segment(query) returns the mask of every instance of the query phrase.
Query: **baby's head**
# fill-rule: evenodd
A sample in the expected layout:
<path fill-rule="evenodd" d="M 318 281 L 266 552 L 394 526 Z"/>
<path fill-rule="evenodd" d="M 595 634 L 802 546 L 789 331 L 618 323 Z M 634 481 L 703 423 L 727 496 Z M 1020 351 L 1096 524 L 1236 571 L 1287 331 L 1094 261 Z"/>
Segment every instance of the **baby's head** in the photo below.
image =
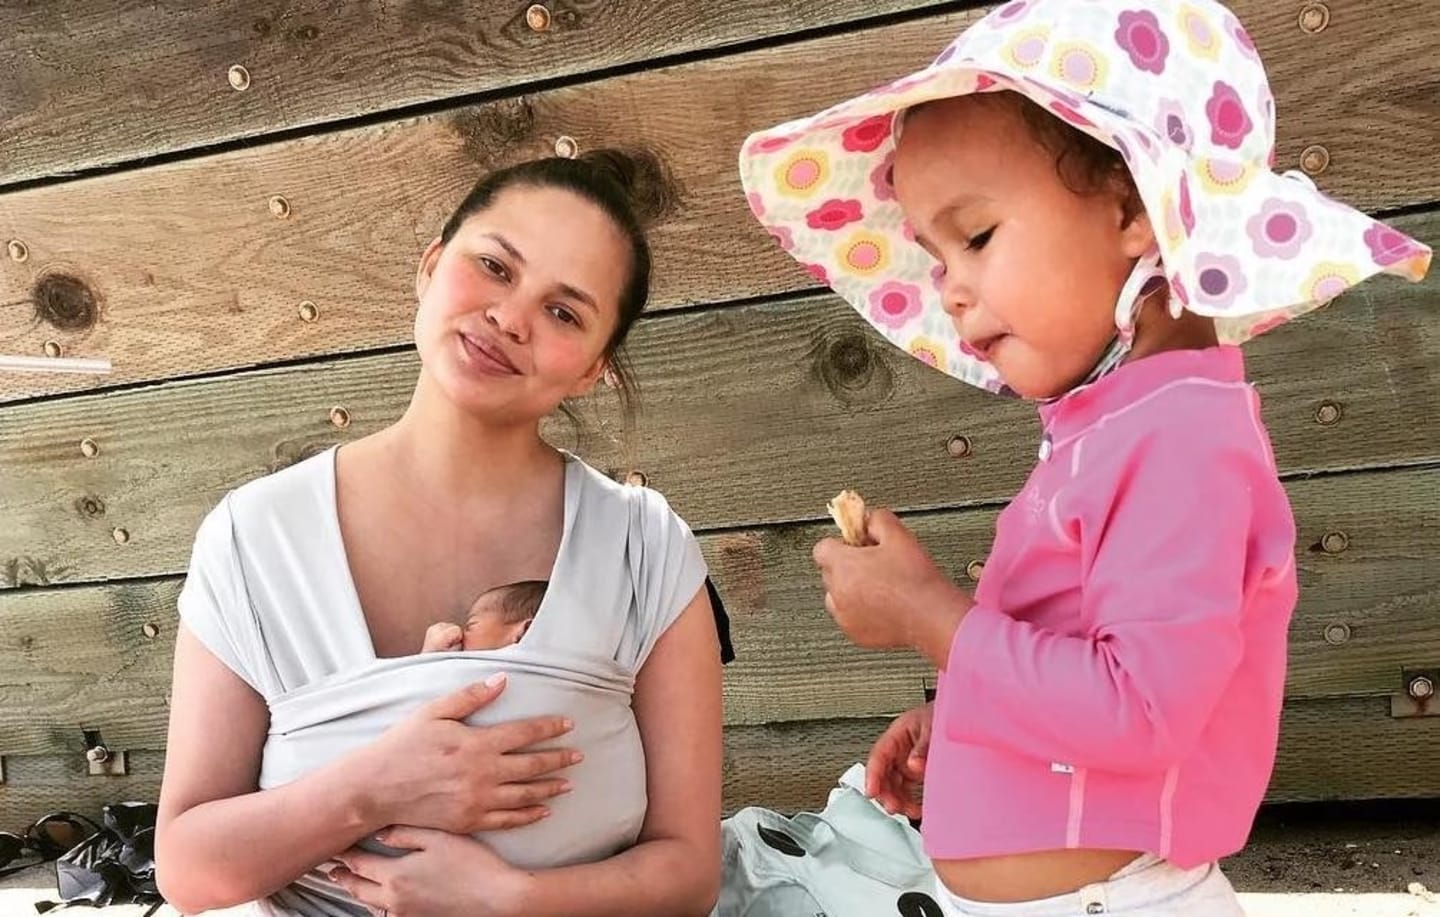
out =
<path fill-rule="evenodd" d="M 941 302 L 967 348 L 993 365 L 1007 385 L 1025 398 L 1047 398 L 1065 392 L 1085 377 L 1115 334 L 1115 302 L 1136 261 L 1155 246 L 1154 231 L 1124 160 L 1117 151 L 1059 120 L 1022 95 L 1003 91 L 928 102 L 907 112 L 896 152 L 893 177 L 896 196 L 919 243 L 937 260 Z"/>
<path fill-rule="evenodd" d="M 544 581 L 522 581 L 488 590 L 476 599 L 469 612 L 463 629 L 462 646 L 464 650 L 484 650 L 495 649 L 516 643 L 523 637 L 537 613 L 545 595 L 548 584 Z"/>

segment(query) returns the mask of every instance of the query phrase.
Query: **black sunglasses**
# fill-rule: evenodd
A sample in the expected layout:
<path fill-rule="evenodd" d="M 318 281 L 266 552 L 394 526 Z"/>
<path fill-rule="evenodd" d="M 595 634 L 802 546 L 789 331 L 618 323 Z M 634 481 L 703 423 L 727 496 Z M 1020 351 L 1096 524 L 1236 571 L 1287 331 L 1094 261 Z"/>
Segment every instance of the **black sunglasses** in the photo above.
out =
<path fill-rule="evenodd" d="M 39 819 L 28 828 L 23 836 L 8 832 L 0 832 L 0 876 L 9 875 L 61 856 L 78 844 L 100 830 L 93 821 L 77 813 L 61 811 L 49 814 Z"/>

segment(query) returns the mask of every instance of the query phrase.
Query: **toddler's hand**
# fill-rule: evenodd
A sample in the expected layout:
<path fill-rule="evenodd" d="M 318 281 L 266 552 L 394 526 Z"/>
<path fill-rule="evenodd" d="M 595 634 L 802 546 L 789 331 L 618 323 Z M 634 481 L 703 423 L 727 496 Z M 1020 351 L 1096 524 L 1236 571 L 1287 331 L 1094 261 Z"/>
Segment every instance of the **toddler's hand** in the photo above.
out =
<path fill-rule="evenodd" d="M 874 744 L 866 766 L 866 792 L 891 814 L 901 814 L 911 819 L 921 818 L 921 807 L 917 797 L 923 779 L 928 754 L 934 704 L 927 704 L 899 715 Z"/>
<path fill-rule="evenodd" d="M 935 630 L 948 648 L 944 630 L 951 632 L 970 600 L 938 568 L 918 540 L 893 513 L 878 509 L 868 517 L 867 535 L 874 545 L 851 548 L 838 539 L 824 539 L 815 546 L 814 559 L 823 576 L 826 608 L 849 639 L 859 647 L 879 649 L 910 647 L 932 642 L 930 631 Z"/>
<path fill-rule="evenodd" d="M 463 629 L 457 624 L 446 622 L 442 622 L 430 626 L 426 632 L 421 652 L 438 652 L 459 650 L 463 645 Z"/>

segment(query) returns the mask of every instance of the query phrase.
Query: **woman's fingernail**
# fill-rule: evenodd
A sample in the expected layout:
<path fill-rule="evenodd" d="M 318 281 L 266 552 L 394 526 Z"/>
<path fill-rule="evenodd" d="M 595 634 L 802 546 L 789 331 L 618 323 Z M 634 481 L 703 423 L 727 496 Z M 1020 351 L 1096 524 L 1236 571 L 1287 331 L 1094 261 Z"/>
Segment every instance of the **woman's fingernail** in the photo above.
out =
<path fill-rule="evenodd" d="M 573 790 L 573 786 L 570 782 L 566 781 L 561 784 L 559 791 L 562 794 L 568 793 Z"/>
<path fill-rule="evenodd" d="M 574 726 L 573 720 L 564 717 L 561 722 L 563 730 L 567 732 L 573 730 Z"/>
<path fill-rule="evenodd" d="M 504 684 L 507 679 L 506 673 L 502 672 L 490 676 L 484 681 L 484 685 L 488 688 L 495 688 Z"/>
<path fill-rule="evenodd" d="M 584 760 L 584 756 L 582 752 L 578 751 L 572 751 L 570 757 L 570 762 L 572 765 L 577 764 Z"/>

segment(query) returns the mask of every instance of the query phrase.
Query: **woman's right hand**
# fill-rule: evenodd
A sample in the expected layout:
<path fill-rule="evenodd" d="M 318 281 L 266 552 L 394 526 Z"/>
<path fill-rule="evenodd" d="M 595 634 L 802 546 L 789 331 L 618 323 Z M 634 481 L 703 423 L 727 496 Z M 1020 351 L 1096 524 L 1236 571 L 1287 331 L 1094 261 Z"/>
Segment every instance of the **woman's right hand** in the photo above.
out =
<path fill-rule="evenodd" d="M 902 814 L 911 819 L 918 819 L 921 813 L 918 792 L 923 780 L 930 739 L 934 703 L 928 703 L 899 715 L 874 744 L 866 765 L 866 792 L 891 814 Z"/>
<path fill-rule="evenodd" d="M 462 721 L 500 696 L 506 683 L 502 675 L 467 687 L 423 706 L 363 751 L 356 778 L 367 819 L 378 827 L 403 824 L 464 834 L 518 827 L 538 821 L 550 814 L 545 802 L 571 789 L 568 781 L 551 775 L 578 762 L 582 755 L 573 749 L 533 750 L 535 745 L 568 733 L 574 725 L 563 717 L 538 717 L 485 726 L 470 726 Z"/>

